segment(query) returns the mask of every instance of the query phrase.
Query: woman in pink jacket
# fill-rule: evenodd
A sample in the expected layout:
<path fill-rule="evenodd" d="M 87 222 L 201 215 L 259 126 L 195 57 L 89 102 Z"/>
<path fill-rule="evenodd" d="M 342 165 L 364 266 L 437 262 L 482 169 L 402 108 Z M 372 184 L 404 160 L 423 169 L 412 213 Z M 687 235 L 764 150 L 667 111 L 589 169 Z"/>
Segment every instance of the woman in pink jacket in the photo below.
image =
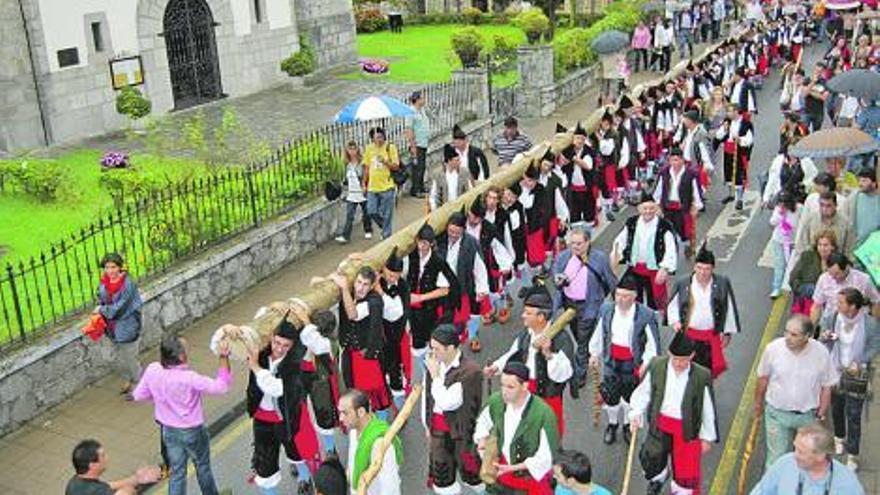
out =
<path fill-rule="evenodd" d="M 643 21 L 640 21 L 632 35 L 631 43 L 631 47 L 636 53 L 634 68 L 637 73 L 639 70 L 639 58 L 643 59 L 643 66 L 646 71 L 648 68 L 648 52 L 652 44 L 652 37 L 651 30 L 647 27 Z"/>

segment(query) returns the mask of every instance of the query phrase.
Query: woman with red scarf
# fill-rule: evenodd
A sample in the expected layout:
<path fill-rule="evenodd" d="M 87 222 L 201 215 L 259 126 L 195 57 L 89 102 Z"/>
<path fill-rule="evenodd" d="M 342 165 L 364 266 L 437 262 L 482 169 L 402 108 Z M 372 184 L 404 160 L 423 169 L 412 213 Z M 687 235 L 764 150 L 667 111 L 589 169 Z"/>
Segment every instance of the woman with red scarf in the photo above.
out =
<path fill-rule="evenodd" d="M 118 371 L 126 381 L 120 393 L 128 398 L 133 386 L 140 379 L 141 367 L 138 359 L 139 345 L 139 338 L 142 326 L 142 318 L 141 311 L 143 304 L 136 285 L 125 269 L 123 258 L 117 253 L 108 253 L 102 260 L 103 274 L 98 289 L 98 305 L 93 312 L 101 316 L 106 324 L 104 332 L 113 342 L 116 352 L 116 363 Z"/>

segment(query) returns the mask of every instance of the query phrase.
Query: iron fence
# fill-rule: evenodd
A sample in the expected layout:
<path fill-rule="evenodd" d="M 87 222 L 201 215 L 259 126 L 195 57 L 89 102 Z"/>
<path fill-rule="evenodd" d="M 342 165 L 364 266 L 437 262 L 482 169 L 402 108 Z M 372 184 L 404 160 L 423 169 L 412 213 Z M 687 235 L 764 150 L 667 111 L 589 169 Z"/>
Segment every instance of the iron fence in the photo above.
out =
<path fill-rule="evenodd" d="M 37 336 L 96 303 L 96 290 L 101 273 L 100 260 L 107 252 L 118 252 L 125 258 L 129 274 L 140 280 L 161 274 L 179 262 L 320 196 L 326 181 L 338 181 L 342 179 L 344 149 L 350 140 L 366 146 L 369 128 L 379 125 L 386 129 L 389 141 L 405 149 L 405 120 L 395 118 L 376 121 L 327 125 L 288 141 L 263 161 L 244 167 L 224 167 L 204 176 L 157 191 L 132 197 L 87 226 L 50 245 L 36 256 L 6 264 L 0 271 L 0 352 Z M 427 99 L 433 137 L 445 133 L 455 124 L 479 117 L 474 112 L 474 82 L 458 81 L 428 86 L 422 90 Z"/>

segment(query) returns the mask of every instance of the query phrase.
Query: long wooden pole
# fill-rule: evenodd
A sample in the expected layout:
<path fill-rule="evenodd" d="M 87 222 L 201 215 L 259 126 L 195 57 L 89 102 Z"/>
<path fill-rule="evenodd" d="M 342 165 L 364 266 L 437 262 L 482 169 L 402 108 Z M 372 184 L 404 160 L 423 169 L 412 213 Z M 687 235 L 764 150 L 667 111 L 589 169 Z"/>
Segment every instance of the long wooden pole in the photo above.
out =
<path fill-rule="evenodd" d="M 750 460 L 752 456 L 756 441 L 761 419 L 760 415 L 755 415 L 752 420 L 750 430 L 745 447 L 743 457 L 740 468 L 737 485 L 737 495 L 744 495 L 746 491 L 745 488 L 747 474 Z"/>
<path fill-rule="evenodd" d="M 628 495 L 630 481 L 636 443 L 638 435 L 638 431 L 631 434 L 629 445 L 624 475 L 623 485 L 621 491 L 621 495 Z"/>
<path fill-rule="evenodd" d="M 383 461 L 388 449 L 393 445 L 393 440 L 408 420 L 420 398 L 423 388 L 422 384 L 416 384 L 384 436 L 378 440 L 379 444 L 379 449 L 371 459 L 371 464 L 363 473 L 358 483 L 358 495 L 366 495 L 369 486 L 378 474 L 382 467 Z"/>

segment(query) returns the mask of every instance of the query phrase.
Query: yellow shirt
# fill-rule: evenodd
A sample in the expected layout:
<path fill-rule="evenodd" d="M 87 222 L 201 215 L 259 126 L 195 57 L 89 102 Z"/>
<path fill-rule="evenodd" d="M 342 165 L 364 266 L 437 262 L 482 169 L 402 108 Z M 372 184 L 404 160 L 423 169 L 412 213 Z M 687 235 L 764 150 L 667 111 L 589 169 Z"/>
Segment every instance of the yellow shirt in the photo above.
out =
<path fill-rule="evenodd" d="M 373 143 L 366 146 L 363 158 L 364 162 L 369 168 L 368 185 L 367 192 L 384 192 L 394 188 L 395 184 L 392 178 L 390 169 L 383 163 L 383 159 L 393 163 L 399 163 L 399 159 L 397 147 L 393 144 L 387 143 L 380 148 Z"/>

